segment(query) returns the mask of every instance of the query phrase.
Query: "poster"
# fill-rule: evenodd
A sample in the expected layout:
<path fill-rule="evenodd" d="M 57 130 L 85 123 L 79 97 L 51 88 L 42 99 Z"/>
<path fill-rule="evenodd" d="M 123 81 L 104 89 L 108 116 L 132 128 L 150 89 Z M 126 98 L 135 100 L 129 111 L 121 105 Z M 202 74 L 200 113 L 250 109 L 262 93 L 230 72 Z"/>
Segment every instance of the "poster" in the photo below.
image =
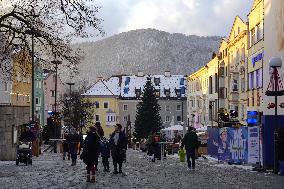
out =
<path fill-rule="evenodd" d="M 251 163 L 256 164 L 254 163 L 259 162 L 259 153 L 260 155 L 259 148 L 259 130 L 257 126 L 253 127 L 249 127 L 248 130 L 248 163 Z"/>
<path fill-rule="evenodd" d="M 208 154 L 213 157 L 218 158 L 218 160 L 239 164 L 242 163 L 247 163 L 248 161 L 248 127 L 242 127 L 238 129 L 236 128 L 228 128 L 224 127 L 224 128 L 217 129 L 219 128 L 208 128 Z"/>

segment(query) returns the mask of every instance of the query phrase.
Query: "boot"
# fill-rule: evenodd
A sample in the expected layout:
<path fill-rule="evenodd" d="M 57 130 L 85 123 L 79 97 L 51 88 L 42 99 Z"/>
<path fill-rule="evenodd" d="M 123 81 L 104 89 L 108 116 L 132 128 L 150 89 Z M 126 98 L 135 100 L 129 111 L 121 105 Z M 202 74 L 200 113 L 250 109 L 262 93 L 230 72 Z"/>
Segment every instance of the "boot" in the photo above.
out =
<path fill-rule="evenodd" d="M 91 181 L 90 178 L 90 174 L 87 174 L 87 178 L 86 182 L 90 182 Z"/>
<path fill-rule="evenodd" d="M 91 173 L 90 176 L 90 181 L 91 183 L 95 183 L 96 179 L 95 181 L 95 174 Z"/>

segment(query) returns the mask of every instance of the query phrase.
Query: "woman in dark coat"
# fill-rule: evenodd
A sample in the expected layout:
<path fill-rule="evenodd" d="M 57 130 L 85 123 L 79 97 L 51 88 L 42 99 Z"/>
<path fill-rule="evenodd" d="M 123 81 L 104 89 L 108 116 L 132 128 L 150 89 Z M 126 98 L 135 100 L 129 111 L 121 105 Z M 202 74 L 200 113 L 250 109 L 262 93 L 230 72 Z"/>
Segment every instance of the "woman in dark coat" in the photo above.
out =
<path fill-rule="evenodd" d="M 122 165 L 127 147 L 127 139 L 123 131 L 121 131 L 122 127 L 120 124 L 117 124 L 115 128 L 115 132 L 112 134 L 110 139 L 111 153 L 113 159 L 114 171 L 113 173 L 115 174 L 122 173 Z M 119 166 L 119 173 L 117 170 L 117 163 Z"/>
<path fill-rule="evenodd" d="M 101 122 L 96 122 L 94 127 L 95 127 L 97 133 L 100 138 L 100 140 L 102 140 L 104 136 L 104 131 L 100 123 Z M 95 166 L 97 172 L 98 170 L 98 161 L 100 154 L 100 150 L 98 150 L 97 153 L 97 157 L 95 162 Z"/>
<path fill-rule="evenodd" d="M 87 168 L 87 182 L 95 182 L 95 173 L 96 169 L 94 165 L 95 165 L 97 159 L 97 155 L 99 150 L 99 140 L 100 140 L 95 127 L 90 127 L 85 140 L 84 145 L 83 151 L 81 155 L 81 159 L 83 159 L 83 162 L 87 165 L 86 170 Z"/>

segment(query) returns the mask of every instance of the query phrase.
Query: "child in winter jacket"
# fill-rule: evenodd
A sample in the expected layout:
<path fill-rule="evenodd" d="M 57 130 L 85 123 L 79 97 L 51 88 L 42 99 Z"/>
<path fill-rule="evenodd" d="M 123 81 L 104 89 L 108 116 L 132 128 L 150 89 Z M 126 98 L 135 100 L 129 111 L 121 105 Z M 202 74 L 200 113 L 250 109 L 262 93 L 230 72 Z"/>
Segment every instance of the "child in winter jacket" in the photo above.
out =
<path fill-rule="evenodd" d="M 109 160 L 108 160 L 110 157 L 110 146 L 109 141 L 105 138 L 103 137 L 100 142 L 100 151 L 102 159 L 103 167 L 104 165 L 104 170 L 105 172 L 109 172 Z"/>

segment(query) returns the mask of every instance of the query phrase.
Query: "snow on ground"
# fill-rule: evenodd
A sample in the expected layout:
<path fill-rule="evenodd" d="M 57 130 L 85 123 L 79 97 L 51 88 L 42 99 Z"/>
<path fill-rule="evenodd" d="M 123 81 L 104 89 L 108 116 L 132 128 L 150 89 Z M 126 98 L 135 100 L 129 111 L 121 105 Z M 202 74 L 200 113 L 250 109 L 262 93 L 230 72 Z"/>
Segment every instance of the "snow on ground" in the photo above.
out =
<path fill-rule="evenodd" d="M 183 189 L 188 188 L 237 188 L 283 188 L 284 184 L 284 178 L 280 176 L 272 174 L 265 174 L 236 168 L 234 165 L 229 166 L 220 165 L 213 161 L 200 158 L 197 162 L 197 166 L 195 171 L 186 171 L 186 162 L 179 162 L 177 155 L 168 157 L 162 161 L 151 162 L 146 159 L 145 153 L 131 150 L 128 150 L 127 158 L 127 162 L 124 166 L 124 174 L 113 175 L 112 173 L 103 173 L 101 162 L 99 164 L 99 170 L 97 173 L 97 183 L 85 183 L 85 166 L 80 159 L 75 167 L 70 166 L 71 162 L 62 160 L 61 154 L 45 153 L 38 157 L 34 157 L 33 166 L 16 166 L 14 162 L 10 161 L 6 162 L 0 162 L 0 188 L 32 188 L 55 188 L 98 188 L 111 189 L 126 188 L 130 189 L 135 188 L 179 188 Z"/>

